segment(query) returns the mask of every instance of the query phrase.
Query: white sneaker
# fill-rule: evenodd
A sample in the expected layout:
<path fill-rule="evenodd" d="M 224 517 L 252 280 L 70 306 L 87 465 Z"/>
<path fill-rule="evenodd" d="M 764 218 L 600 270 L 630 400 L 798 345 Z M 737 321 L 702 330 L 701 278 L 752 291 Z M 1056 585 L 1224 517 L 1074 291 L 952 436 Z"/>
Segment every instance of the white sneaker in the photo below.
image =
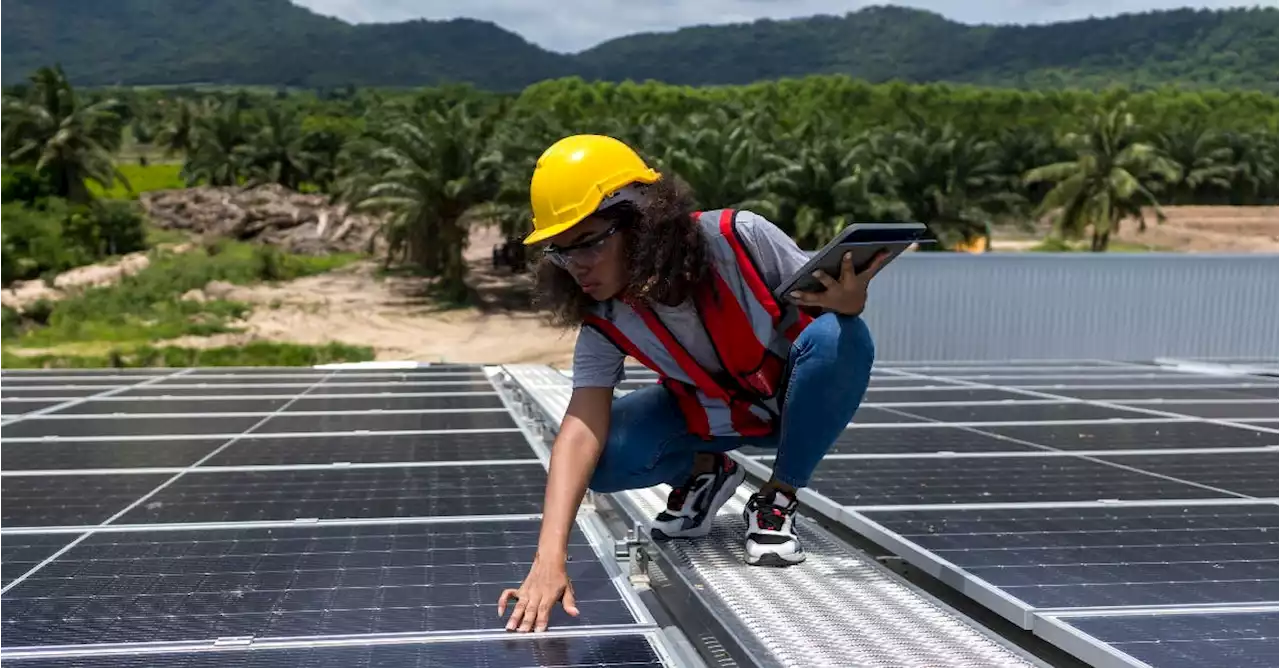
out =
<path fill-rule="evenodd" d="M 806 556 L 794 531 L 793 519 L 798 506 L 797 501 L 779 490 L 754 493 L 748 501 L 743 512 L 747 525 L 745 543 L 745 562 L 749 565 L 784 567 L 804 562 Z"/>
<path fill-rule="evenodd" d="M 718 511 L 734 494 L 746 477 L 746 471 L 726 454 L 718 454 L 715 468 L 712 472 L 692 475 L 681 485 L 672 489 L 668 496 L 667 508 L 656 517 L 651 529 L 651 536 L 656 540 L 664 540 L 705 536 L 710 532 L 712 521 Z"/>

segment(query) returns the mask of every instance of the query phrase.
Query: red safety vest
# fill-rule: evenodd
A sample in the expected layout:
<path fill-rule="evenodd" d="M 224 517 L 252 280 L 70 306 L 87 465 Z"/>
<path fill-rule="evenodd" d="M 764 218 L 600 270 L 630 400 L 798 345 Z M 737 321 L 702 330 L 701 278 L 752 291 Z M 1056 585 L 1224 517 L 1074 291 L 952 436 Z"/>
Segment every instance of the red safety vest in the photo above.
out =
<path fill-rule="evenodd" d="M 735 224 L 738 212 L 729 209 L 693 214 L 710 246 L 713 278 L 694 295 L 694 305 L 724 371 L 712 373 L 697 363 L 647 305 L 635 300 L 614 300 L 586 317 L 583 325 L 596 329 L 618 348 L 658 374 L 662 383 L 675 397 L 691 432 L 707 439 L 717 436 L 762 436 L 773 432 L 780 412 L 782 377 L 793 341 L 812 319 L 793 305 L 778 302 L 764 282 L 740 238 Z"/>

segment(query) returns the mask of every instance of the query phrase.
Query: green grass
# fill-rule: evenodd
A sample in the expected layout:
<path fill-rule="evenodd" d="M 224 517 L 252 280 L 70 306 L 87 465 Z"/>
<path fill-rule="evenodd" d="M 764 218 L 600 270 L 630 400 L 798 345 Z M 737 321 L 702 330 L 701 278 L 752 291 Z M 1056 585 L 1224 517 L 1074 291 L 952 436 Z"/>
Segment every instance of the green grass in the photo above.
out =
<path fill-rule="evenodd" d="M 179 254 L 161 250 L 152 250 L 150 264 L 147 268 L 112 285 L 89 289 L 54 304 L 51 313 L 37 326 L 5 327 L 6 343 L 29 347 L 46 347 L 69 343 L 90 342 L 142 343 L 188 335 L 203 336 L 236 331 L 232 323 L 251 311 L 248 304 L 224 300 L 197 301 L 180 299 L 185 292 L 203 288 L 211 281 L 222 281 L 240 285 L 286 280 L 327 272 L 360 258 L 355 254 L 339 254 L 315 257 L 284 254 L 270 247 L 236 242 L 220 242 Z"/>
<path fill-rule="evenodd" d="M 228 366 L 309 366 L 322 363 L 370 361 L 375 357 L 371 347 L 333 343 L 317 346 L 270 342 L 254 342 L 246 345 L 203 349 L 168 346 L 159 348 L 148 345 L 113 348 L 103 355 L 74 355 L 60 354 L 18 355 L 6 350 L 0 353 L 0 362 L 4 368 L 98 368 L 121 367 L 205 367 Z"/>
<path fill-rule="evenodd" d="M 97 183 L 91 181 L 87 184 L 91 192 L 95 195 L 109 198 L 126 199 L 134 197 L 140 193 L 160 190 L 185 188 L 186 184 L 180 175 L 182 163 L 152 163 L 145 166 L 129 162 L 120 162 L 117 167 L 128 180 L 132 191 L 125 187 L 125 183 L 117 181 L 111 188 L 104 191 Z"/>

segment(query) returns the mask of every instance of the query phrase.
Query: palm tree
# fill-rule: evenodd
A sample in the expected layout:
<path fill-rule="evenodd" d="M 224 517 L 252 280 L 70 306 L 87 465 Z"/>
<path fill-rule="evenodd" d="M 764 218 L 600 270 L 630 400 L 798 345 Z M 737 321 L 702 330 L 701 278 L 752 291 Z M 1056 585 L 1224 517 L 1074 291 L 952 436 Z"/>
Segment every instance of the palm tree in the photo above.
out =
<path fill-rule="evenodd" d="M 195 143 L 194 138 L 201 109 L 193 102 L 182 99 L 177 99 L 173 108 L 154 138 L 155 143 L 164 149 L 166 155 L 186 154 L 193 149 Z"/>
<path fill-rule="evenodd" d="M 1182 124 L 1155 134 L 1154 145 L 1179 168 L 1179 176 L 1168 184 L 1169 202 L 1174 203 L 1188 203 L 1207 199 L 1217 194 L 1225 194 L 1230 188 L 1233 174 L 1232 149 L 1224 144 L 1222 136 L 1206 127 L 1203 121 Z"/>
<path fill-rule="evenodd" d="M 4 97 L 3 102 L 3 132 L 0 145 L 6 163 L 13 165 L 30 165 L 48 178 L 56 194 L 73 202 L 86 203 L 93 199 L 84 181 L 91 180 L 108 189 L 118 180 L 129 183 L 114 163 L 113 152 L 120 145 L 123 126 L 116 100 L 108 99 L 85 104 L 79 101 L 60 66 L 39 68 L 31 77 L 32 86 L 25 97 Z"/>
<path fill-rule="evenodd" d="M 802 145 L 794 158 L 773 153 L 764 157 L 765 173 L 748 186 L 752 197 L 739 205 L 759 213 L 782 227 L 803 247 L 815 248 L 827 243 L 841 230 L 853 222 L 906 216 L 907 212 L 894 193 L 886 171 L 869 150 L 870 145 L 864 142 L 841 141 L 816 135 Z"/>
<path fill-rule="evenodd" d="M 305 151 L 301 120 L 296 111 L 278 106 L 272 106 L 267 109 L 264 121 L 240 150 L 243 165 L 252 183 L 277 183 L 296 192 L 308 175 L 307 168 L 315 159 Z"/>
<path fill-rule="evenodd" d="M 1277 187 L 1277 165 L 1280 161 L 1278 156 L 1277 139 L 1274 133 L 1261 132 L 1247 133 L 1232 132 L 1224 134 L 1222 141 L 1225 148 L 1230 151 L 1229 163 L 1231 168 L 1229 203 L 1238 205 L 1252 203 L 1276 203 Z"/>
<path fill-rule="evenodd" d="M 923 127 L 917 130 L 904 130 L 892 133 L 874 132 L 870 134 L 876 152 L 885 163 L 898 198 L 910 218 L 925 224 L 939 244 L 924 248 L 940 250 L 989 242 L 992 221 L 999 216 L 1017 211 L 1024 201 L 1019 194 L 1008 190 L 999 150 L 995 142 L 960 132 L 949 124 L 941 127 Z"/>
<path fill-rule="evenodd" d="M 240 101 L 229 98 L 216 107 L 197 117 L 193 135 L 193 143 L 182 169 L 182 175 L 188 184 L 203 182 L 213 186 L 237 186 L 245 172 L 243 149 L 248 133 L 243 120 Z"/>
<path fill-rule="evenodd" d="M 1135 217 L 1141 230 L 1146 228 L 1143 206 L 1153 207 L 1158 222 L 1163 222 L 1165 216 L 1153 191 L 1163 183 L 1175 182 L 1181 176 L 1178 167 L 1150 144 L 1138 141 L 1139 130 L 1131 113 L 1121 104 L 1107 111 L 1094 115 L 1085 133 L 1069 133 L 1062 142 L 1077 154 L 1074 160 L 1047 165 L 1030 170 L 1024 177 L 1026 183 L 1049 182 L 1056 184 L 1037 209 L 1036 216 L 1060 209 L 1055 224 L 1055 235 L 1077 238 L 1088 228 L 1092 228 L 1091 251 L 1106 251 L 1111 234 L 1126 217 Z"/>
<path fill-rule="evenodd" d="M 462 256 L 468 240 L 468 213 L 476 206 L 492 199 L 498 190 L 483 162 L 493 124 L 491 116 L 473 116 L 465 104 L 455 104 L 448 108 L 398 118 L 362 147 L 368 161 L 344 179 L 343 196 L 357 209 L 386 215 L 385 235 L 389 243 L 387 262 L 397 258 L 416 265 L 429 275 L 438 276 L 441 297 L 459 302 L 467 298 L 466 269 Z"/>

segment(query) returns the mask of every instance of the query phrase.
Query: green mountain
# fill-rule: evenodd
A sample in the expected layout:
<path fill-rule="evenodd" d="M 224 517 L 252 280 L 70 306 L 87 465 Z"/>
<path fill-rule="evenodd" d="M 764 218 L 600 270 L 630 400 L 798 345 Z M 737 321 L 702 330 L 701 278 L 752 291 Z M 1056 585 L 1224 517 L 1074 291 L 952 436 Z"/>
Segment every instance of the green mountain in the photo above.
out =
<path fill-rule="evenodd" d="M 461 80 L 488 89 L 513 90 L 542 79 L 576 75 L 589 79 L 654 79 L 677 84 L 735 84 L 789 76 L 841 73 L 868 80 L 943 81 L 1034 87 L 1173 84 L 1275 90 L 1277 83 L 1278 12 L 1274 7 L 1212 11 L 1184 9 L 1034 26 L 970 26 L 922 10 L 877 6 L 842 16 L 685 28 L 675 32 L 624 36 L 572 56 L 550 52 L 488 22 L 463 20 L 351 25 L 280 0 L 3 0 L 0 74 L 5 85 L 17 84 L 38 66 L 60 62 L 74 82 L 81 85 L 131 85 L 212 84 L 324 86 L 418 86 Z"/>

